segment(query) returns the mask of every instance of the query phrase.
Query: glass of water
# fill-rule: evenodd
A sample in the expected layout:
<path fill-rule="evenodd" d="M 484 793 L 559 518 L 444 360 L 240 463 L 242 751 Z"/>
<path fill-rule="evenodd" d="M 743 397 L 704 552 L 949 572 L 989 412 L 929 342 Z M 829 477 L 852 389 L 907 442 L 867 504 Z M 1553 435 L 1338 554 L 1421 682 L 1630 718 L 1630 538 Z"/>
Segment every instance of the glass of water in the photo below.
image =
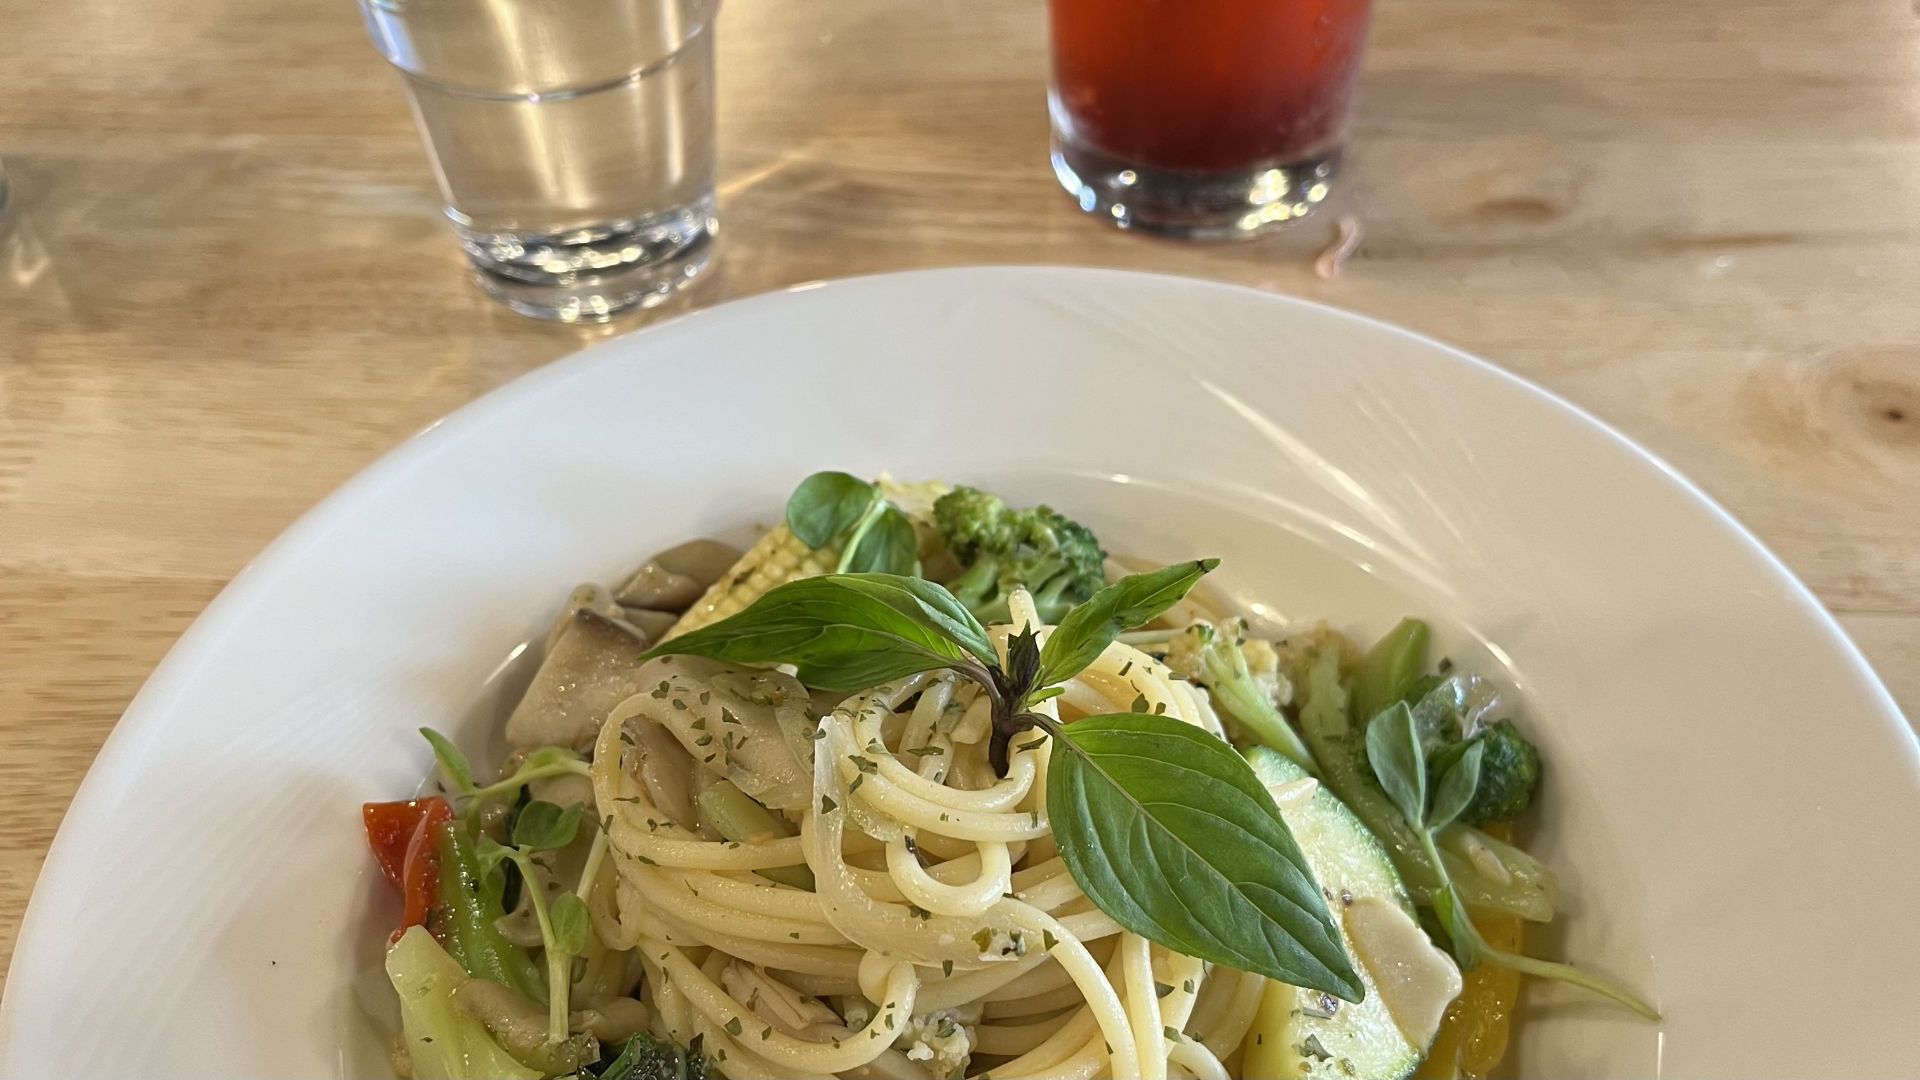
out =
<path fill-rule="evenodd" d="M 660 303 L 700 273 L 710 260 L 717 225 L 713 196 L 713 19 L 720 0 L 360 0 L 373 41 L 399 72 L 457 235 L 485 290 L 522 314 L 565 321 L 602 321 L 623 310 Z"/>

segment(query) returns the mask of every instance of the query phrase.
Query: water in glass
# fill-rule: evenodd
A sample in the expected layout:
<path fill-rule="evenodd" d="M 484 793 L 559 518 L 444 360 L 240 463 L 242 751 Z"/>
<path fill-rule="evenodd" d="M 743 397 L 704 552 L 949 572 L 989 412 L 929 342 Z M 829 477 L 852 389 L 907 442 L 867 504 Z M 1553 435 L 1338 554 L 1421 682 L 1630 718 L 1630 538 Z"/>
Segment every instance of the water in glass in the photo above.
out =
<path fill-rule="evenodd" d="M 716 223 L 713 198 L 713 16 L 719 0 L 361 0 L 373 41 L 399 71 L 455 230 L 485 289 L 522 313 L 570 321 L 604 319 L 624 309 L 658 303 L 701 272 L 710 258 Z"/>

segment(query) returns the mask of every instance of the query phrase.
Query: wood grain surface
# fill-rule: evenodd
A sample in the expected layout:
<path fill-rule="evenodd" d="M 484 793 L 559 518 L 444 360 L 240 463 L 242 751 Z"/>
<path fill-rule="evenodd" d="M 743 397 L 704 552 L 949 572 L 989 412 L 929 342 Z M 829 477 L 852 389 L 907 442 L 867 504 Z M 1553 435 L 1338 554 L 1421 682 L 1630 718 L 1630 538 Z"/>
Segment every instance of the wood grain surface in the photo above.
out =
<path fill-rule="evenodd" d="M 1076 213 L 1046 170 L 1044 7 L 1035 0 L 729 0 L 720 23 L 722 253 L 715 273 L 681 304 L 703 305 L 811 279 L 933 265 L 1042 262 L 1138 267 L 1228 280 L 1350 307 L 1459 344 L 1569 397 L 1668 459 L 1749 524 L 1842 620 L 1913 716 L 1920 707 L 1920 22 L 1905 4 L 1809 0 L 1382 0 L 1374 28 L 1343 204 L 1282 236 L 1236 247 L 1187 247 L 1118 233 Z M 596 329 L 541 325 L 497 309 L 467 283 L 396 83 L 369 46 L 349 0 L 18 0 L 0 5 L 0 154 L 16 186 L 22 220 L 0 251 L 0 965 L 58 821 L 100 743 L 166 648 L 238 568 L 303 510 L 412 431 L 507 379 L 659 313 Z M 1311 272 L 1340 212 L 1364 222 L 1364 244 L 1337 280 Z"/>

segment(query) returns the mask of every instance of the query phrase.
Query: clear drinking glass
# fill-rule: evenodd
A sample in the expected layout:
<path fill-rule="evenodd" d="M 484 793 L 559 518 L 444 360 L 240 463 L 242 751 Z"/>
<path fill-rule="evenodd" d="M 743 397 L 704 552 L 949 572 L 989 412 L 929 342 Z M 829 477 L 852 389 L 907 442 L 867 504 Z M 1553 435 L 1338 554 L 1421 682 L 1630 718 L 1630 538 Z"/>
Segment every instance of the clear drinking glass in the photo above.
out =
<path fill-rule="evenodd" d="M 1219 239 L 1253 235 L 1305 215 L 1327 198 L 1338 167 L 1370 13 L 1369 0 L 1050 0 L 1053 68 L 1049 102 L 1053 136 L 1052 162 L 1058 179 L 1083 209 L 1122 226 L 1186 238 Z"/>
<path fill-rule="evenodd" d="M 710 259 L 717 225 L 713 195 L 714 18 L 719 0 L 360 0 L 373 41 L 399 72 L 457 235 L 485 290 L 523 314 L 566 321 L 605 319 L 620 311 L 661 302 L 701 272 Z"/>

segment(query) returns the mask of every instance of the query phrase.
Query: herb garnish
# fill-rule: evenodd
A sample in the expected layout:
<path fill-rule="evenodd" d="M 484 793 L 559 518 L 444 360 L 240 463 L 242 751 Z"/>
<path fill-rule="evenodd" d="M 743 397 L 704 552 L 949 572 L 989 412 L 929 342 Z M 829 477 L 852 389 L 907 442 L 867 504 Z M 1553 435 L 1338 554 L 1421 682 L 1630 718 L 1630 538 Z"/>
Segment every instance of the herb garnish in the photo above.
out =
<path fill-rule="evenodd" d="M 1426 753 L 1418 723 L 1408 705 L 1401 701 L 1381 711 L 1368 725 L 1365 735 L 1367 758 L 1384 791 L 1415 832 L 1440 881 L 1431 901 L 1436 919 L 1451 940 L 1453 955 L 1463 969 L 1470 970 L 1484 962 L 1538 977 L 1569 983 L 1610 998 L 1648 1019 L 1659 1019 L 1658 1011 L 1621 986 L 1601 976 L 1566 965 L 1506 952 L 1487 943 L 1475 926 L 1437 848 L 1435 836 L 1468 808 L 1479 785 L 1483 747 L 1473 742 L 1443 772 L 1429 799 Z"/>
<path fill-rule="evenodd" d="M 840 572 L 868 572 L 910 575 L 918 572 L 918 540 L 911 521 L 888 501 L 876 485 L 843 472 L 825 471 L 807 476 L 789 498 L 786 514 L 788 527 L 797 538 L 816 550 L 842 539 L 842 552 L 836 569 Z"/>
<path fill-rule="evenodd" d="M 655 646 L 646 656 L 688 654 L 747 664 L 793 663 L 803 684 L 823 690 L 853 691 L 928 670 L 953 669 L 979 684 L 992 705 L 994 765 L 1004 770 L 1009 739 L 1036 726 L 1055 742 L 1046 791 L 1054 837 L 1071 874 L 1096 906 L 1131 931 L 1182 953 L 1357 1001 L 1365 994 L 1320 892 L 1275 803 L 1238 752 L 1213 735 L 1166 715 L 1134 713 L 1089 717 L 1068 725 L 1032 709 L 1105 651 L 1120 633 L 1158 618 L 1218 563 L 1200 559 L 1120 579 L 1066 614 L 1042 645 L 1031 625 L 1009 635 L 1004 664 L 979 621 L 943 587 L 920 579 L 874 573 L 829 575 L 790 582 L 772 589 L 744 612 Z"/>
<path fill-rule="evenodd" d="M 509 845 L 502 845 L 482 835 L 475 850 L 483 874 L 498 873 L 503 863 L 512 863 L 518 870 L 541 933 L 547 969 L 549 1016 L 548 1043 L 559 1044 L 567 1039 L 569 974 L 572 958 L 584 953 L 589 927 L 589 917 L 583 896 L 567 891 L 549 901 L 539 885 L 532 857 L 535 852 L 555 850 L 571 844 L 578 832 L 585 809 L 580 803 L 564 808 L 537 799 L 526 804 L 514 821 Z"/>
<path fill-rule="evenodd" d="M 422 727 L 418 732 L 429 742 L 445 785 L 470 813 L 484 800 L 502 797 L 510 799 L 533 780 L 570 773 L 587 776 L 590 767 L 581 756 L 566 748 L 554 746 L 541 747 L 531 752 L 512 774 L 494 783 L 482 786 L 475 781 L 472 768 L 466 756 L 446 737 L 433 729 Z"/>

